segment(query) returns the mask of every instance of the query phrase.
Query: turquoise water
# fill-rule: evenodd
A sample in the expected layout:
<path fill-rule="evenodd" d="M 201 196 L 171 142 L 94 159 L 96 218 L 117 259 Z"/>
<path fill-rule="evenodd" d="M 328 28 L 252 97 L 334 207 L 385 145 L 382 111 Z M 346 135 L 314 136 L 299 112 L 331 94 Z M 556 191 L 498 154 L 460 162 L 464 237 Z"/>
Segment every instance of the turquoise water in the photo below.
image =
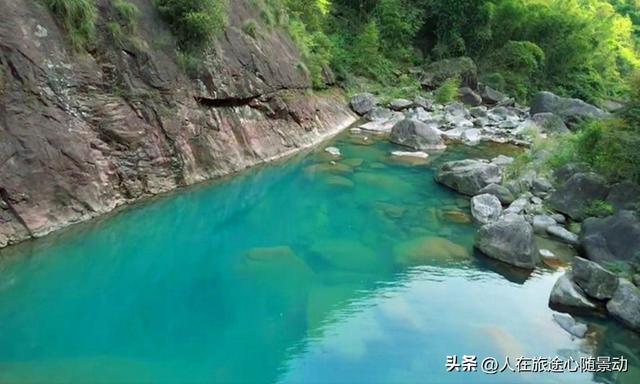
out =
<path fill-rule="evenodd" d="M 495 148 L 453 149 L 425 164 L 406 164 L 389 159 L 390 144 L 343 135 L 331 142 L 343 151 L 343 159 L 332 165 L 329 155 L 320 150 L 250 171 L 234 178 L 186 190 L 127 209 L 118 214 L 0 252 L 0 382 L 49 382 L 368 383 L 540 383 L 639 382 L 640 337 L 602 319 L 587 319 L 595 332 L 586 340 L 574 340 L 554 322 L 546 299 L 561 270 L 539 269 L 528 277 L 472 253 L 475 228 L 469 222 L 467 201 L 433 182 L 433 166 L 448 159 L 499 152 Z M 485 357 L 576 357 L 588 355 L 623 355 L 629 359 L 629 374 L 520 374 L 446 373 L 446 355 Z"/>

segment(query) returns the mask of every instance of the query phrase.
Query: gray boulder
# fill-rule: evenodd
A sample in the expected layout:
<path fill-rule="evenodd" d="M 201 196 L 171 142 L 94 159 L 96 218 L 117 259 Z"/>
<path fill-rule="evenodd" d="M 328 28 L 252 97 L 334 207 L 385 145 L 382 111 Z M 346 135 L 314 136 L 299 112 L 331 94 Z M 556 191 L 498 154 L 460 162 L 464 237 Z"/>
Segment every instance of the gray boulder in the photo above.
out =
<path fill-rule="evenodd" d="M 564 311 L 575 312 L 591 311 L 595 310 L 599 307 L 589 299 L 581 288 L 574 283 L 570 272 L 567 272 L 559 278 L 552 289 L 549 300 L 549 305 L 553 308 L 560 309 Z"/>
<path fill-rule="evenodd" d="M 478 192 L 481 194 L 490 194 L 496 196 L 503 205 L 508 205 L 512 203 L 515 199 L 513 193 L 507 188 L 501 185 L 497 184 L 490 184 L 483 188 Z"/>
<path fill-rule="evenodd" d="M 484 86 L 481 93 L 482 100 L 485 104 L 490 105 L 494 105 L 504 101 L 509 98 L 506 95 L 488 86 Z"/>
<path fill-rule="evenodd" d="M 509 206 L 505 211 L 505 214 L 510 214 L 519 215 L 523 213 L 528 209 L 529 205 L 530 205 L 529 200 L 527 197 L 520 197 L 513 202 Z"/>
<path fill-rule="evenodd" d="M 387 120 L 391 119 L 395 116 L 394 112 L 387 108 L 381 107 L 376 106 L 368 112 L 364 116 L 366 120 L 370 121 L 374 121 Z"/>
<path fill-rule="evenodd" d="M 607 304 L 607 309 L 612 316 L 628 327 L 640 333 L 640 289 L 634 285 L 629 281 L 625 279 L 620 279 L 617 290 L 615 292 L 612 299 Z"/>
<path fill-rule="evenodd" d="M 640 186 L 628 180 L 613 185 L 610 190 L 606 200 L 610 204 L 617 210 L 623 210 L 625 209 L 632 210 L 640 206 Z"/>
<path fill-rule="evenodd" d="M 390 141 L 394 143 L 412 148 L 415 150 L 437 150 L 447 148 L 438 130 L 422 122 L 410 119 L 404 119 L 393 126 L 391 132 Z"/>
<path fill-rule="evenodd" d="M 611 216 L 604 218 L 588 218 L 583 224 L 580 236 L 580 242 L 585 255 L 589 259 L 598 262 L 620 261 L 633 262 L 640 262 L 640 220 L 635 212 L 622 210 Z"/>
<path fill-rule="evenodd" d="M 578 173 L 586 173 L 590 172 L 590 166 L 586 163 L 568 163 L 554 170 L 553 177 L 558 184 L 563 184 L 573 176 Z"/>
<path fill-rule="evenodd" d="M 499 199 L 493 195 L 489 194 L 482 194 L 472 197 L 470 207 L 473 218 L 478 222 L 482 224 L 485 224 L 496 221 L 500 216 L 502 212 L 502 205 Z"/>
<path fill-rule="evenodd" d="M 580 221 L 585 218 L 585 209 L 589 207 L 593 202 L 605 200 L 608 194 L 609 188 L 605 179 L 601 176 L 594 173 L 577 173 L 572 176 L 553 193 L 548 202 L 549 206 L 554 209 L 571 217 L 572 219 Z"/>
<path fill-rule="evenodd" d="M 413 106 L 413 102 L 409 100 L 405 99 L 395 99 L 391 101 L 389 105 L 390 109 L 391 109 L 395 111 L 401 111 L 409 108 Z"/>
<path fill-rule="evenodd" d="M 586 119 L 598 119 L 608 117 L 608 113 L 590 104 L 578 99 L 564 98 L 556 95 L 550 92 L 540 92 L 532 100 L 530 112 L 531 116 L 541 113 L 553 113 L 559 116 L 570 126 Z"/>
<path fill-rule="evenodd" d="M 521 268 L 533 269 L 540 260 L 540 256 L 535 244 L 533 228 L 523 218 L 510 216 L 508 220 L 501 220 L 487 224 L 481 227 L 476 236 L 475 243 L 475 247 L 487 256 Z"/>
<path fill-rule="evenodd" d="M 487 117 L 487 108 L 483 106 L 475 106 L 477 107 L 470 108 L 469 113 L 470 113 L 472 117 L 478 118 L 482 118 Z"/>
<path fill-rule="evenodd" d="M 535 215 L 533 218 L 533 226 L 535 233 L 540 234 L 547 234 L 547 228 L 558 224 L 556 222 L 551 216 L 545 215 Z"/>
<path fill-rule="evenodd" d="M 478 106 L 482 104 L 482 97 L 470 88 L 468 87 L 463 87 L 459 89 L 460 99 L 464 104 L 472 106 Z"/>
<path fill-rule="evenodd" d="M 435 176 L 436 181 L 465 195 L 474 196 L 483 188 L 490 184 L 499 184 L 502 179 L 501 171 L 498 166 L 480 160 L 466 159 L 468 160 L 453 161 L 442 164 L 438 169 Z"/>
<path fill-rule="evenodd" d="M 562 134 L 570 132 L 563 119 L 555 114 L 546 112 L 535 114 L 524 122 L 522 124 L 519 128 L 518 132 L 524 132 L 527 130 L 534 130 L 540 133 L 557 134 Z"/>
<path fill-rule="evenodd" d="M 353 111 L 360 115 L 364 115 L 371 111 L 375 107 L 378 105 L 378 101 L 374 95 L 369 93 L 362 93 L 353 97 L 350 102 L 350 105 Z"/>
<path fill-rule="evenodd" d="M 577 322 L 573 317 L 569 315 L 559 314 L 553 314 L 553 318 L 555 322 L 559 325 L 566 331 L 572 335 L 579 338 L 584 338 L 588 330 L 587 324 Z"/>
<path fill-rule="evenodd" d="M 414 105 L 418 107 L 420 107 L 427 111 L 433 111 L 434 108 L 433 101 L 425 98 L 421 96 L 416 96 L 413 101 Z"/>
<path fill-rule="evenodd" d="M 572 272 L 573 280 L 590 296 L 599 300 L 603 300 L 612 298 L 618 286 L 618 277 L 598 264 L 580 257 L 576 257 L 573 263 Z"/>
<path fill-rule="evenodd" d="M 551 235 L 559 240 L 568 244 L 576 246 L 580 244 L 578 235 L 571 232 L 562 226 L 558 225 L 554 225 L 547 227 L 547 233 Z"/>

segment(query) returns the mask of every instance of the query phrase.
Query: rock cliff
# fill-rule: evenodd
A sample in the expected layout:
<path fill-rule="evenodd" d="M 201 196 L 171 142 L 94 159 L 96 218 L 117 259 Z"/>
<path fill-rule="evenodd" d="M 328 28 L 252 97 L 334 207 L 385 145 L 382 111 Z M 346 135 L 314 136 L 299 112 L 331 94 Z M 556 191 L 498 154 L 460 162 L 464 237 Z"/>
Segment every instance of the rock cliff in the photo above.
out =
<path fill-rule="evenodd" d="M 0 0 L 0 164 L 0 247 L 38 236 L 110 211 L 123 204 L 223 175 L 284 155 L 313 144 L 355 120 L 339 91 L 309 92 L 311 83 L 295 46 L 283 31 L 260 24 L 261 32 L 256 39 L 242 32 L 242 24 L 249 19 L 259 20 L 260 16 L 248 0 L 230 1 L 229 25 L 215 43 L 213 51 L 197 75 L 190 75 L 179 65 L 174 38 L 160 18 L 150 0 L 129 0 L 141 10 L 136 35 L 129 43 L 118 45 L 108 41 L 106 29 L 113 10 L 109 0 L 98 0 L 98 40 L 91 52 L 77 53 L 71 49 L 65 32 L 56 22 L 43 2 L 31 0 Z"/>

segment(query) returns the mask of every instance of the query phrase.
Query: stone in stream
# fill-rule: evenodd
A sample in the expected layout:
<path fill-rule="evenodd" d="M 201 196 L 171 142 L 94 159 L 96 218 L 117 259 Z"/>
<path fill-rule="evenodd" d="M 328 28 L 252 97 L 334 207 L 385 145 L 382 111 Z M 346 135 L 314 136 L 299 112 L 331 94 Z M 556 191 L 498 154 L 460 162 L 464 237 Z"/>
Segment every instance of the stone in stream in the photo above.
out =
<path fill-rule="evenodd" d="M 426 236 L 403 242 L 394 247 L 394 254 L 396 262 L 402 265 L 411 266 L 429 264 L 433 262 L 446 262 L 470 258 L 470 252 L 464 247 L 445 238 L 441 237 Z"/>
<path fill-rule="evenodd" d="M 461 136 L 461 140 L 467 145 L 478 145 L 481 141 L 482 137 L 482 133 L 480 129 L 473 128 L 471 129 L 467 129 L 462 132 Z"/>
<path fill-rule="evenodd" d="M 588 312 L 597 310 L 598 306 L 589 299 L 581 288 L 576 285 L 572 279 L 571 273 L 567 272 L 558 279 L 551 291 L 549 302 L 551 308 L 556 308 L 565 311 L 576 312 Z"/>
<path fill-rule="evenodd" d="M 541 259 L 545 265 L 549 266 L 548 267 L 556 269 L 562 266 L 562 262 L 552 251 L 545 249 L 540 249 L 539 252 Z"/>
<path fill-rule="evenodd" d="M 335 157 L 339 157 L 341 156 L 341 152 L 339 148 L 335 147 L 331 146 L 333 147 L 329 147 L 325 148 L 325 152 L 326 152 Z"/>
<path fill-rule="evenodd" d="M 311 176 L 315 175 L 319 173 L 331 173 L 346 174 L 354 172 L 352 168 L 344 164 L 336 162 L 331 162 L 327 163 L 323 163 L 310 165 L 305 168 L 305 173 Z"/>
<path fill-rule="evenodd" d="M 579 237 L 575 234 L 566 229 L 562 226 L 555 224 L 557 225 L 552 225 L 546 228 L 547 233 L 564 242 L 575 246 L 579 245 Z"/>
<path fill-rule="evenodd" d="M 573 264 L 572 273 L 573 279 L 588 295 L 596 299 L 603 300 L 612 298 L 618 286 L 618 277 L 598 264 L 580 257 L 575 257 Z"/>
<path fill-rule="evenodd" d="M 427 153 L 420 151 L 413 152 L 401 151 L 393 151 L 391 154 L 394 161 L 403 163 L 409 165 L 423 165 L 429 163 L 429 156 Z"/>
<path fill-rule="evenodd" d="M 498 221 L 482 226 L 476 235 L 475 245 L 481 252 L 487 256 L 521 268 L 534 269 L 539 260 L 539 254 L 535 242 L 533 228 L 522 217 L 511 215 L 508 217 L 503 217 Z"/>
<path fill-rule="evenodd" d="M 620 279 L 619 282 L 618 287 L 613 296 L 606 306 L 609 313 L 623 324 L 628 327 L 640 333 L 640 289 L 634 285 L 627 279 Z"/>
<path fill-rule="evenodd" d="M 435 176 L 436 181 L 465 195 L 474 196 L 483 188 L 490 184 L 499 184 L 502 180 L 502 175 L 499 167 L 481 160 L 466 159 L 468 160 L 453 161 L 442 164 L 438 169 Z"/>
<path fill-rule="evenodd" d="M 502 205 L 499 199 L 493 195 L 488 194 L 475 195 L 471 200 L 471 212 L 474 219 L 481 224 L 485 224 L 496 221 L 500 216 L 502 212 Z"/>
<path fill-rule="evenodd" d="M 573 219 L 579 221 L 585 218 L 585 211 L 592 203 L 605 200 L 608 194 L 609 189 L 606 180 L 601 176 L 594 173 L 577 173 L 572 176 L 553 193 L 548 201 L 549 206 L 557 211 L 567 215 Z"/>
<path fill-rule="evenodd" d="M 393 126 L 390 137 L 390 141 L 394 143 L 412 148 L 415 150 L 438 150 L 446 148 L 446 146 L 437 128 L 433 125 L 428 125 L 422 122 L 409 119 L 404 119 Z"/>
<path fill-rule="evenodd" d="M 572 316 L 563 314 L 553 314 L 553 318 L 556 323 L 566 331 L 572 335 L 579 338 L 584 338 L 588 330 L 587 325 L 582 323 L 577 322 Z"/>
<path fill-rule="evenodd" d="M 345 188 L 350 189 L 354 187 L 354 182 L 349 179 L 348 178 L 336 175 L 331 175 L 333 176 L 328 176 L 326 179 L 326 183 L 331 186 Z"/>
<path fill-rule="evenodd" d="M 631 262 L 640 262 L 640 220 L 635 212 L 622 210 L 611 216 L 604 218 L 589 218 L 584 222 L 580 236 L 580 242 L 585 254 L 588 259 L 598 262 L 620 261 Z"/>
<path fill-rule="evenodd" d="M 488 185 L 480 190 L 478 194 L 490 194 L 496 196 L 500 201 L 504 205 L 508 205 L 512 203 L 515 199 L 513 193 L 507 188 L 501 185 L 493 183 Z"/>
<path fill-rule="evenodd" d="M 462 224 L 467 224 L 472 222 L 472 217 L 468 213 L 464 212 L 459 209 L 443 209 L 440 214 L 442 219 L 453 223 Z"/>
<path fill-rule="evenodd" d="M 373 109 L 378 105 L 378 101 L 375 96 L 369 93 L 362 93 L 353 97 L 350 102 L 350 105 L 353 111 L 360 115 L 364 115 L 369 112 Z"/>
<path fill-rule="evenodd" d="M 380 257 L 374 250 L 355 240 L 347 239 L 336 239 L 329 241 L 319 241 L 311 245 L 310 250 L 330 265 L 341 270 L 359 272 L 376 271 L 385 267 L 384 259 Z"/>

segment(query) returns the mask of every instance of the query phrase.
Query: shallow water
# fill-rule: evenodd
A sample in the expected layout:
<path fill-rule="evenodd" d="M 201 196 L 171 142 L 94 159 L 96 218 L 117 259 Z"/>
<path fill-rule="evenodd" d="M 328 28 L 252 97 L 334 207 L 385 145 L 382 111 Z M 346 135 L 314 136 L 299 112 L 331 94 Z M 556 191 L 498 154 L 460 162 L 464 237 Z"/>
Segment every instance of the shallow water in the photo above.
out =
<path fill-rule="evenodd" d="M 554 322 L 546 299 L 561 270 L 538 269 L 529 277 L 473 253 L 474 226 L 469 221 L 467 200 L 434 183 L 432 169 L 438 162 L 468 156 L 469 149 L 454 148 L 422 165 L 407 164 L 388 158 L 393 146 L 370 138 L 366 141 L 343 134 L 332 143 L 342 149 L 343 159 L 332 165 L 330 155 L 320 150 L 244 173 L 239 176 L 140 204 L 115 215 L 0 252 L 0 382 L 255 382 L 268 383 L 333 382 L 356 383 L 439 383 L 476 382 L 499 383 L 539 383 L 640 382 L 640 337 L 603 319 L 589 319 L 592 335 L 584 340 L 573 339 Z M 490 357 L 575 357 L 595 355 L 626 356 L 630 372 L 622 374 L 520 374 L 446 373 L 445 365 L 447 355 Z M 492 156 L 505 148 L 474 148 L 472 155 Z"/>

